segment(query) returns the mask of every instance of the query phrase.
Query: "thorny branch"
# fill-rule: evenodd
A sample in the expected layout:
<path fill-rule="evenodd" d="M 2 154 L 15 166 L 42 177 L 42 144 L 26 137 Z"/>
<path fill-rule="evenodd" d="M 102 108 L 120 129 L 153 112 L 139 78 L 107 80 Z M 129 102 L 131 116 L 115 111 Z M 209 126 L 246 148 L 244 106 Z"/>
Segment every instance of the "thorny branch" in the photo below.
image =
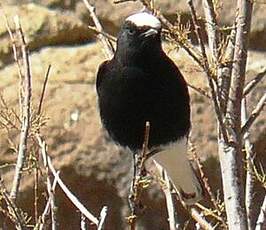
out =
<path fill-rule="evenodd" d="M 223 207 L 222 209 L 221 204 L 218 203 L 216 198 L 215 197 L 209 184 L 209 181 L 205 174 L 203 170 L 203 166 L 197 154 L 196 149 L 192 142 L 190 140 L 190 144 L 191 148 L 190 149 L 193 154 L 193 157 L 197 164 L 200 174 L 200 176 L 203 182 L 203 184 L 208 194 L 217 214 L 217 215 L 210 211 L 210 215 L 214 216 L 218 221 L 220 221 L 224 229 L 227 225 L 226 221 L 223 216 L 224 212 Z M 202 209 L 204 209 L 202 205 L 197 205 Z"/>

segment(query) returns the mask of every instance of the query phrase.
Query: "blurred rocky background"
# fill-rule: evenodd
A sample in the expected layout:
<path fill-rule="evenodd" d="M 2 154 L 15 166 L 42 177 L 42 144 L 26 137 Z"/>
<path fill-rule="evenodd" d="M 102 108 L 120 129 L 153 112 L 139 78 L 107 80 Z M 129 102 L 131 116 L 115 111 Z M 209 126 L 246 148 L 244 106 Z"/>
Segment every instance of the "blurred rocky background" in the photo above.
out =
<path fill-rule="evenodd" d="M 82 1 L 74 0 L 6 0 L 1 2 L 3 10 L 12 25 L 14 15 L 19 14 L 31 53 L 31 64 L 33 80 L 33 107 L 37 109 L 45 74 L 50 63 L 52 65 L 49 82 L 44 101 L 43 114 L 48 120 L 42 130 L 48 144 L 48 150 L 53 160 L 53 164 L 60 172 L 60 176 L 86 207 L 96 215 L 100 212 L 102 206 L 107 205 L 109 209 L 107 220 L 106 229 L 125 229 L 125 218 L 127 211 L 127 195 L 131 173 L 131 156 L 114 146 L 106 139 L 100 125 L 96 102 L 95 85 L 95 76 L 99 65 L 105 59 L 103 48 L 100 43 L 96 41 L 95 36 L 87 27 L 91 21 L 89 14 Z M 202 160 L 214 191 L 220 188 L 220 182 L 216 140 L 216 123 L 211 102 L 196 92 L 190 89 L 191 97 L 193 127 L 192 132 L 192 139 Z M 13 59 L 11 44 L 5 25 L 5 21 L 1 17 L 0 24 L 0 92 L 8 105 L 18 111 L 18 89 L 19 81 L 16 66 Z M 250 80 L 266 67 L 266 22 L 265 18 L 266 4 L 255 3 L 250 43 L 247 73 L 247 79 Z M 107 32 L 116 35 L 122 22 L 126 16 L 143 8 L 140 3 L 130 2 L 116 5 L 110 0 L 89 1 L 95 5 L 97 14 Z M 163 196 L 157 189 L 150 189 L 145 200 L 146 209 L 142 219 L 143 229 L 167 229 L 167 221 L 165 203 Z M 181 50 L 176 50 L 165 42 L 165 48 L 181 70 L 188 82 L 201 88 L 207 89 L 204 75 L 200 68 Z M 0 166 L 9 163 L 9 167 L 0 167 L 0 174 L 9 188 L 13 174 L 16 155 L 10 145 L 9 139 L 16 139 L 18 132 L 14 130 L 8 134 L 2 129 L 0 133 Z M 80 215 L 58 188 L 57 197 L 59 229 L 79 229 L 80 221 Z M 255 145 L 257 157 L 265 167 L 266 139 L 266 115 L 264 110 L 251 131 L 252 139 Z M 189 19 L 189 12 L 186 1 L 163 0 L 154 2 L 170 20 L 175 20 L 177 13 L 181 15 L 181 19 L 185 24 Z M 24 174 L 19 203 L 28 214 L 33 215 L 33 174 L 28 172 Z M 220 23 L 229 26 L 235 15 L 236 1 L 223 1 L 218 9 Z M 260 96 L 266 91 L 266 79 L 248 96 L 249 112 L 253 109 Z M 201 1 L 195 1 L 196 7 L 201 12 Z M 40 203 L 44 204 L 44 197 L 40 190 Z"/>

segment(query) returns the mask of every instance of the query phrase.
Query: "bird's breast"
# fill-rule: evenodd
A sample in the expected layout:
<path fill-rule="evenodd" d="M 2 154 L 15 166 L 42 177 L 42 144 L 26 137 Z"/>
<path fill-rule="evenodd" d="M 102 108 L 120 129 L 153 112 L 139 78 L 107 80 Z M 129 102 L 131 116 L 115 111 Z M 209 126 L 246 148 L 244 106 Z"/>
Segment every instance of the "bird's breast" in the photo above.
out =
<path fill-rule="evenodd" d="M 104 125 L 112 138 L 121 145 L 136 150 L 142 148 L 145 124 L 148 120 L 151 125 L 149 142 L 151 147 L 162 145 L 176 140 L 184 136 L 188 133 L 190 126 L 190 117 L 189 102 L 178 88 L 178 81 L 174 80 L 172 81 L 159 79 L 157 76 L 150 76 L 140 71 L 127 70 L 116 74 L 116 77 L 110 77 L 101 87 L 101 95 L 99 99 L 100 114 Z"/>

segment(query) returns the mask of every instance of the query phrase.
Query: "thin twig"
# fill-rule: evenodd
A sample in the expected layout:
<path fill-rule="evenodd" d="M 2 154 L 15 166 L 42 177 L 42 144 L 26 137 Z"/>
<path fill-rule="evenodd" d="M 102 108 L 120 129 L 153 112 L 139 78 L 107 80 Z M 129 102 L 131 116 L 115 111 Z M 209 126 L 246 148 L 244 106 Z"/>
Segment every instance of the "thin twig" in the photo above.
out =
<path fill-rule="evenodd" d="M 266 91 L 263 96 L 261 98 L 257 104 L 255 108 L 252 112 L 250 116 L 246 122 L 242 127 L 241 130 L 241 134 L 244 135 L 250 128 L 255 121 L 256 119 L 260 114 L 264 107 L 266 103 Z"/>
<path fill-rule="evenodd" d="M 34 174 L 34 213 L 35 221 L 36 225 L 38 221 L 38 193 L 39 187 L 38 189 L 39 177 L 39 169 L 37 164 L 35 165 Z"/>
<path fill-rule="evenodd" d="M 168 216 L 169 228 L 170 230 L 174 230 L 179 229 L 180 224 L 177 219 L 175 213 L 176 215 L 175 207 L 173 199 L 173 196 L 171 192 L 171 183 L 166 171 L 162 168 L 163 181 L 164 180 L 166 184 L 166 185 L 164 189 L 163 188 L 164 195 L 165 193 L 166 203 Z M 158 166 L 160 164 L 157 164 L 157 168 Z"/>
<path fill-rule="evenodd" d="M 204 90 L 189 83 L 186 84 L 190 87 L 190 88 L 194 90 L 205 97 L 209 99 L 211 99 L 210 95 Z"/>
<path fill-rule="evenodd" d="M 213 77 L 209 66 L 205 48 L 201 32 L 199 23 L 196 14 L 195 8 L 192 0 L 189 0 L 188 3 L 190 7 L 191 11 L 192 19 L 195 29 L 195 30 L 198 40 L 201 49 L 202 57 L 203 61 L 202 62 L 203 67 L 207 77 L 211 93 L 211 97 L 213 102 L 215 111 L 219 124 L 221 132 L 222 135 L 225 142 L 228 143 L 228 139 L 226 130 L 225 125 L 223 121 L 223 116 L 220 109 L 218 100 L 218 96 L 215 90 L 214 82 L 213 81 Z"/>
<path fill-rule="evenodd" d="M 226 223 L 226 219 L 225 221 L 223 217 L 223 212 L 220 207 L 220 206 L 215 197 L 210 186 L 208 179 L 205 175 L 204 171 L 203 170 L 203 166 L 200 160 L 200 159 L 197 154 L 195 147 L 191 141 L 190 140 L 191 150 L 192 154 L 193 152 L 193 157 L 195 160 L 197 164 L 200 174 L 200 176 L 203 182 L 205 188 L 208 193 L 209 196 L 214 207 L 217 212 L 218 216 L 217 217 L 219 218 L 217 218 L 222 224 L 225 229 L 227 225 Z"/>
<path fill-rule="evenodd" d="M 112 58 L 114 53 L 114 49 L 112 43 L 102 34 L 103 30 L 102 26 L 97 16 L 96 15 L 95 11 L 95 7 L 92 6 L 87 0 L 83 0 L 84 3 L 87 9 L 89 10 L 90 14 L 91 17 L 98 31 L 102 32 L 98 34 L 99 41 L 100 40 L 103 44 L 105 52 L 106 50 L 107 56 L 110 60 Z"/>
<path fill-rule="evenodd" d="M 205 218 L 201 215 L 200 214 L 195 208 L 191 208 L 190 211 L 192 218 L 205 230 L 214 230 L 214 228 L 211 224 L 207 222 Z"/>
<path fill-rule="evenodd" d="M 107 206 L 104 206 L 101 211 L 100 213 L 99 222 L 97 230 L 103 230 L 104 228 L 104 224 L 107 214 L 107 210 L 108 210 Z"/>
<path fill-rule="evenodd" d="M 51 64 L 49 64 L 45 77 L 42 90 L 40 99 L 38 108 L 37 113 L 39 115 L 41 114 L 42 106 L 44 98 L 46 88 L 48 81 L 49 75 L 51 68 Z"/>
<path fill-rule="evenodd" d="M 85 216 L 81 213 L 81 221 L 80 226 L 81 230 L 87 230 L 86 225 L 86 220 Z"/>
<path fill-rule="evenodd" d="M 255 230 L 263 230 L 266 224 L 266 195 L 265 195 L 262 206 L 261 207 L 259 215 L 256 223 L 256 227 Z"/>
<path fill-rule="evenodd" d="M 142 180 L 146 173 L 145 168 L 145 162 L 147 157 L 148 151 L 149 136 L 150 130 L 150 123 L 147 121 L 145 124 L 144 139 L 142 149 L 143 150 L 139 153 L 135 153 L 133 157 L 134 157 L 134 166 L 133 164 L 134 169 L 134 173 L 131 185 L 129 197 L 130 208 L 131 210 L 131 214 L 128 218 L 128 222 L 130 226 L 131 230 L 135 230 L 136 228 L 136 222 L 139 209 L 140 205 L 140 195 L 143 188 L 143 182 Z"/>
<path fill-rule="evenodd" d="M 45 207 L 43 212 L 41 216 L 41 221 L 40 225 L 39 230 L 41 230 L 45 229 L 45 225 L 46 219 L 50 210 L 51 206 L 50 204 L 51 202 L 51 196 L 49 196 Z M 52 192 L 54 193 L 57 183 L 57 181 L 55 178 L 52 185 Z M 57 171 L 58 176 L 59 175 L 59 171 Z"/>
<path fill-rule="evenodd" d="M 16 205 L 10 198 L 3 183 L 2 179 L 0 179 L 0 193 L 2 197 L 5 201 L 8 207 L 8 211 L 10 215 L 14 218 L 14 224 L 15 224 L 17 229 L 20 230 L 27 230 L 27 226 L 26 221 L 20 211 Z"/>
<path fill-rule="evenodd" d="M 46 172 L 46 180 L 47 190 L 50 202 L 51 217 L 52 223 L 52 230 L 56 230 L 57 228 L 56 208 L 55 202 L 55 198 L 54 193 L 52 187 L 51 180 L 49 175 L 48 158 L 46 148 L 46 143 L 44 142 L 40 142 L 39 140 L 39 143 L 43 160 L 43 162 Z"/>
<path fill-rule="evenodd" d="M 24 36 L 20 23 L 19 18 L 17 17 L 16 16 L 14 20 L 20 37 L 22 54 L 23 58 L 24 68 L 24 75 L 23 94 L 24 92 L 23 99 L 24 97 L 23 103 L 23 107 L 22 111 L 23 113 L 20 137 L 19 147 L 15 173 L 11 190 L 10 194 L 10 198 L 14 201 L 16 201 L 18 191 L 19 191 L 20 182 L 22 174 L 22 170 L 27 149 L 27 140 L 30 127 L 31 107 L 31 74 L 29 57 L 27 45 Z"/>
<path fill-rule="evenodd" d="M 85 207 L 77 198 L 67 187 L 58 175 L 53 165 L 52 164 L 51 160 L 44 147 L 45 145 L 42 143 L 46 143 L 41 139 L 40 135 L 36 134 L 36 137 L 38 141 L 39 145 L 42 149 L 42 151 L 45 151 L 47 156 L 47 162 L 48 166 L 52 173 L 54 177 L 58 182 L 59 185 L 66 195 L 74 205 L 78 208 L 81 213 L 85 216 L 93 223 L 98 226 L 99 222 L 97 218 L 92 215 Z"/>
<path fill-rule="evenodd" d="M 243 137 L 246 154 L 246 176 L 245 197 L 245 203 L 247 215 L 247 221 L 249 230 L 250 229 L 254 229 L 251 218 L 252 218 L 252 209 L 254 208 L 253 204 L 254 188 L 254 173 L 253 169 L 255 153 L 253 151 L 253 145 L 251 144 L 250 137 L 249 138 L 250 133 L 248 132 L 247 131 Z M 244 125 L 247 120 L 247 112 L 246 99 L 245 96 L 242 100 L 241 111 L 241 117 L 242 115 L 241 121 Z"/>
<path fill-rule="evenodd" d="M 88 28 L 98 34 L 101 34 L 111 41 L 114 42 L 118 41 L 117 40 L 116 37 L 115 37 L 108 33 L 104 31 L 101 31 L 94 26 L 88 26 Z"/>
<path fill-rule="evenodd" d="M 261 82 L 266 75 L 266 67 L 265 69 L 256 75 L 256 77 L 249 82 L 247 84 L 244 89 L 243 96 L 243 97 L 247 95 L 255 88 L 257 84 Z"/>
<path fill-rule="evenodd" d="M 16 63 L 17 67 L 17 69 L 20 81 L 20 86 L 18 87 L 22 87 L 23 83 L 23 76 L 22 69 L 20 61 L 18 57 L 16 44 L 16 40 L 13 34 L 10 26 L 6 15 L 3 13 L 5 21 L 5 25 L 9 34 L 10 40 L 11 38 L 13 53 L 14 59 Z M 22 97 L 22 91 L 20 88 L 19 93 L 19 97 L 20 113 L 21 117 L 22 115 L 22 108 L 23 110 L 22 102 L 23 98 Z"/>

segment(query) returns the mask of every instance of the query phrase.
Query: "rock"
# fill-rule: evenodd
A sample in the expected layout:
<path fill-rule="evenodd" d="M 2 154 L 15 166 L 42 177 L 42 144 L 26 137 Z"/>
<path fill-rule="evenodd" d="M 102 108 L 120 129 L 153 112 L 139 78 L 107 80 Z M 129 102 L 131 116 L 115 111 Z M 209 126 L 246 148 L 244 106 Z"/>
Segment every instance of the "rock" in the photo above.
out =
<path fill-rule="evenodd" d="M 92 39 L 92 34 L 84 23 L 71 13 L 61 13 L 57 11 L 50 10 L 42 6 L 34 4 L 27 4 L 19 6 L 4 6 L 3 9 L 8 19 L 10 25 L 12 30 L 14 28 L 13 17 L 18 14 L 21 19 L 21 22 L 26 38 L 28 44 L 31 51 L 34 50 L 40 49 L 41 47 L 55 45 L 63 45 L 78 44 L 86 42 Z M 13 59 L 11 44 L 10 38 L 5 25 L 5 20 L 0 20 L 0 36 L 1 40 L 0 47 L 0 68 L 3 68 L 4 64 L 10 63 Z"/>

